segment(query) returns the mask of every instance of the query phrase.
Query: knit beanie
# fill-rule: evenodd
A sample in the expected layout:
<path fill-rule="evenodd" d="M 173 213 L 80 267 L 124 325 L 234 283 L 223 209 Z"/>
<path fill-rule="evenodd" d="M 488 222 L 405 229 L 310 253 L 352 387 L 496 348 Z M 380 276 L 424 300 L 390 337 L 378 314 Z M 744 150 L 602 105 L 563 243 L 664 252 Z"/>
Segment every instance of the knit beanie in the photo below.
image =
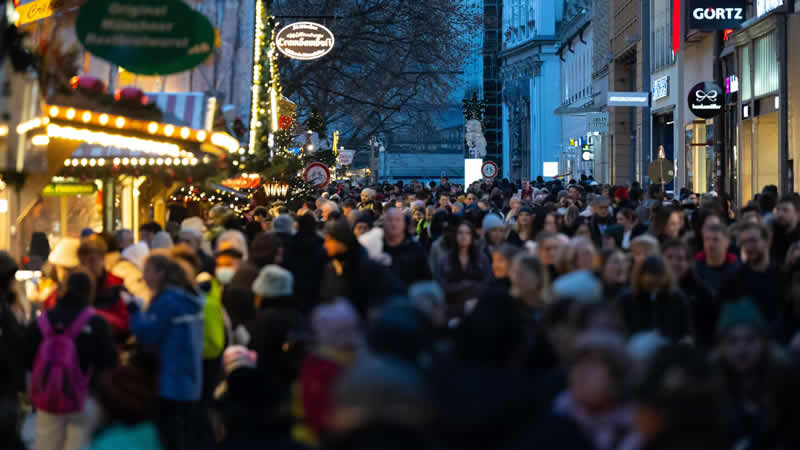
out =
<path fill-rule="evenodd" d="M 725 304 L 722 310 L 717 326 L 717 335 L 721 336 L 728 332 L 730 329 L 740 325 L 748 325 L 762 332 L 766 327 L 766 322 L 758 308 L 749 297 L 744 297 L 735 302 Z"/>
<path fill-rule="evenodd" d="M 144 262 L 149 252 L 149 248 L 145 242 L 138 242 L 131 245 L 125 249 L 121 253 L 121 257 L 129 261 L 135 265 L 141 270 L 142 270 L 144 266 Z"/>
<path fill-rule="evenodd" d="M 286 297 L 291 297 L 294 293 L 294 277 L 289 271 L 275 264 L 271 264 L 264 267 L 259 273 L 257 277 L 252 284 L 252 292 L 265 298 Z"/>
<path fill-rule="evenodd" d="M 501 218 L 495 214 L 489 214 L 486 215 L 483 219 L 482 224 L 482 230 L 484 234 L 488 233 L 491 229 L 498 228 L 504 228 L 505 226 Z"/>
<path fill-rule="evenodd" d="M 339 300 L 333 303 L 319 305 L 312 313 L 312 318 L 311 325 L 316 339 L 319 344 L 332 346 L 336 348 L 352 348 L 358 345 L 360 338 L 359 321 L 358 314 L 352 305 L 347 300 Z"/>
<path fill-rule="evenodd" d="M 158 231 L 153 238 L 151 245 L 152 249 L 168 249 L 172 247 L 173 243 L 172 239 L 168 233 L 164 231 Z"/>
<path fill-rule="evenodd" d="M 584 270 L 578 270 L 562 276 L 557 279 L 553 284 L 552 289 L 554 298 L 559 299 L 566 299 L 576 301 L 580 303 L 596 303 L 602 301 L 603 297 L 603 287 L 601 283 L 591 272 Z"/>
<path fill-rule="evenodd" d="M 81 243 L 78 239 L 72 238 L 62 238 L 57 244 L 53 250 L 48 256 L 48 260 L 51 264 L 61 266 L 67 268 L 73 268 L 81 264 L 78 257 L 78 249 Z"/>
<path fill-rule="evenodd" d="M 285 215 L 281 215 L 274 219 L 273 224 L 273 231 L 280 233 L 291 233 L 293 230 L 294 221 L 291 216 Z"/>

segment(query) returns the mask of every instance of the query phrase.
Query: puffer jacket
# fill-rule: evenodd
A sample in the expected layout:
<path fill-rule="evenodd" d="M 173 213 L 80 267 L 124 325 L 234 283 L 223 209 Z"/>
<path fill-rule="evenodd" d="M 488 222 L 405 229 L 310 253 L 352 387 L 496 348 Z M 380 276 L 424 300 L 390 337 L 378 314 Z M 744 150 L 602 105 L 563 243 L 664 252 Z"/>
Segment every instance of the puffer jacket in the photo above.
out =
<path fill-rule="evenodd" d="M 159 358 L 159 372 L 158 393 L 160 397 L 177 401 L 195 401 L 201 399 L 202 389 L 202 360 L 204 320 L 202 299 L 195 293 L 176 287 L 169 287 L 152 300 L 146 312 L 141 311 L 135 303 L 129 303 L 131 329 L 139 343 L 156 351 Z"/>

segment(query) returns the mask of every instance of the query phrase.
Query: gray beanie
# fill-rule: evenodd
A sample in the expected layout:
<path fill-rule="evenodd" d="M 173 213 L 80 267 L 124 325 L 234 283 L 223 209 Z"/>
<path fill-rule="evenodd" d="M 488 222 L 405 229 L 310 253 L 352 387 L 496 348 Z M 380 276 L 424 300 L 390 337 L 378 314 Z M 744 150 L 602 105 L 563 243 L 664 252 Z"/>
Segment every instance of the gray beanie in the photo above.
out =
<path fill-rule="evenodd" d="M 505 226 L 504 222 L 498 215 L 494 214 L 487 214 L 484 218 L 482 222 L 482 231 L 484 235 L 490 230 L 496 228 L 504 228 Z"/>
<path fill-rule="evenodd" d="M 285 269 L 277 265 L 272 264 L 264 267 L 253 282 L 251 287 L 254 293 L 265 298 L 288 297 L 292 296 L 294 292 L 293 286 L 294 282 L 293 275 Z"/>
<path fill-rule="evenodd" d="M 274 232 L 285 233 L 291 233 L 293 230 L 294 221 L 291 216 L 285 215 L 281 215 L 273 220 L 272 224 Z"/>
<path fill-rule="evenodd" d="M 567 299 L 583 303 L 596 303 L 602 301 L 603 297 L 603 288 L 602 284 L 591 272 L 584 270 L 579 270 L 559 277 L 553 284 L 552 289 L 553 295 L 556 300 L 563 299 Z"/>

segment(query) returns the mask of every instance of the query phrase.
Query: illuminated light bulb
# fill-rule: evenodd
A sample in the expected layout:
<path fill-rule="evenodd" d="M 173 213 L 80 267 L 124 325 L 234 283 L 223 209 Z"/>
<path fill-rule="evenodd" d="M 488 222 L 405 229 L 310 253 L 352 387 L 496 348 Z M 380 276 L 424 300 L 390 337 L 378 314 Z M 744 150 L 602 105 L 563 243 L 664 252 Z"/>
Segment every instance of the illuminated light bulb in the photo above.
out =
<path fill-rule="evenodd" d="M 191 165 L 194 166 L 198 164 L 198 159 L 196 158 L 192 158 L 191 161 Z"/>
<path fill-rule="evenodd" d="M 190 132 L 189 128 L 183 127 L 180 131 L 180 135 L 182 139 L 186 139 L 190 136 Z"/>
<path fill-rule="evenodd" d="M 81 166 L 86 166 L 88 164 L 88 160 L 86 158 L 82 158 L 80 161 Z"/>
<path fill-rule="evenodd" d="M 99 158 L 97 162 L 100 167 L 104 166 L 105 164 L 105 159 L 103 158 Z"/>
<path fill-rule="evenodd" d="M 105 125 L 107 124 L 109 120 L 109 116 L 106 114 L 101 114 L 99 117 L 99 122 L 101 125 Z"/>
<path fill-rule="evenodd" d="M 148 164 L 152 166 L 153 165 L 155 165 L 155 160 L 154 158 L 150 158 L 148 161 Z"/>
<path fill-rule="evenodd" d="M 138 164 L 138 160 L 135 158 L 131 158 L 130 162 L 132 166 L 137 166 Z"/>
<path fill-rule="evenodd" d="M 55 117 L 58 116 L 59 112 L 59 108 L 55 106 L 52 106 L 49 110 L 49 114 L 51 117 Z"/>
<path fill-rule="evenodd" d="M 117 166 L 120 165 L 121 161 L 120 158 L 114 158 L 113 160 L 113 164 Z"/>
<path fill-rule="evenodd" d="M 151 134 L 155 134 L 158 130 L 158 123 L 154 122 L 152 122 L 148 124 L 147 131 Z"/>
<path fill-rule="evenodd" d="M 171 165 L 172 163 L 172 159 L 170 158 L 166 158 L 164 162 L 165 162 L 165 165 Z"/>
<path fill-rule="evenodd" d="M 169 137 L 174 133 L 174 129 L 175 129 L 173 125 L 166 125 L 164 128 L 164 134 Z"/>
<path fill-rule="evenodd" d="M 82 120 L 84 123 L 88 123 L 91 119 L 92 115 L 91 112 L 87 112 L 89 111 L 82 113 Z"/>
<path fill-rule="evenodd" d="M 76 113 L 75 109 L 71 108 L 67 110 L 66 114 L 66 118 L 70 120 L 74 119 L 76 115 Z"/>
<path fill-rule="evenodd" d="M 239 164 L 239 162 L 237 161 L 233 161 L 233 165 L 236 166 L 240 165 Z"/>
<path fill-rule="evenodd" d="M 196 137 L 198 141 L 203 142 L 207 138 L 207 134 L 205 131 L 201 130 L 200 130 L 196 132 Z"/>
<path fill-rule="evenodd" d="M 127 157 L 122 159 L 122 164 L 125 165 L 129 165 L 130 160 Z"/>
<path fill-rule="evenodd" d="M 182 165 L 189 165 L 189 159 L 187 158 L 183 158 L 182 161 Z"/>
<path fill-rule="evenodd" d="M 117 128 L 121 128 L 124 127 L 125 123 L 125 119 L 122 117 L 118 117 L 115 122 L 115 124 Z"/>
<path fill-rule="evenodd" d="M 89 165 L 92 167 L 95 167 L 97 163 L 98 162 L 94 159 L 92 159 L 89 161 Z"/>
<path fill-rule="evenodd" d="M 72 161 L 72 166 L 73 166 L 77 167 L 79 164 L 79 160 L 75 158 L 73 158 Z"/>
<path fill-rule="evenodd" d="M 71 166 L 71 160 L 67 159 L 64 161 L 64 165 L 68 167 Z"/>
<path fill-rule="evenodd" d="M 164 160 L 161 158 L 157 158 L 156 160 L 156 164 L 159 165 L 159 166 L 164 164 Z"/>
<path fill-rule="evenodd" d="M 49 143 L 49 137 L 46 135 L 37 135 L 32 137 L 32 142 L 34 146 L 47 146 Z"/>
<path fill-rule="evenodd" d="M 139 159 L 139 165 L 145 165 L 147 160 L 145 159 L 147 158 L 141 157 Z"/>

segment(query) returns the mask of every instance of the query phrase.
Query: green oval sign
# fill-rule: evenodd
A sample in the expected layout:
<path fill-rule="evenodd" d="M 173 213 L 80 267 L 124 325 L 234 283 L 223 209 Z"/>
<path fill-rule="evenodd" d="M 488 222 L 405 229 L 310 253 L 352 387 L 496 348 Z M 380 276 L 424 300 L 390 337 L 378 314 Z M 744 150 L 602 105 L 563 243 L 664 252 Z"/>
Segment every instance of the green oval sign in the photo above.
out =
<path fill-rule="evenodd" d="M 76 20 L 76 30 L 79 40 L 90 53 L 122 67 L 132 73 L 151 75 L 176 73 L 191 69 L 204 61 L 213 52 L 215 41 L 214 28 L 205 16 L 193 10 L 181 0 L 92 0 L 82 7 Z"/>

